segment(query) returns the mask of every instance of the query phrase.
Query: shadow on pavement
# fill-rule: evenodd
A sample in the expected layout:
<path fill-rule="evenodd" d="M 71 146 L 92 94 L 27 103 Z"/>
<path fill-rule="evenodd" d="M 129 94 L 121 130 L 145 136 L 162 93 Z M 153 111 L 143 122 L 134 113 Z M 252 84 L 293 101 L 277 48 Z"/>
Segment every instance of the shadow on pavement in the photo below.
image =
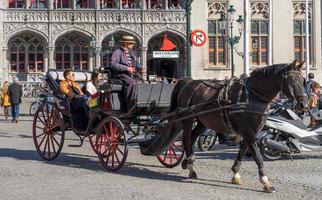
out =
<path fill-rule="evenodd" d="M 5 148 L 0 148 L 0 157 L 4 157 L 17 159 L 20 160 L 27 160 L 38 161 L 49 164 L 50 165 L 65 166 L 69 167 L 76 168 L 86 169 L 94 171 L 104 171 L 104 169 L 99 162 L 96 156 L 87 156 L 76 154 L 71 154 L 61 153 L 57 159 L 52 161 L 47 161 L 41 158 L 38 154 L 36 150 L 21 150 Z"/>
<path fill-rule="evenodd" d="M 153 165 L 149 165 L 133 163 L 127 163 L 120 171 L 113 173 L 119 175 L 140 178 L 156 180 L 171 181 L 185 183 L 197 184 L 216 187 L 235 189 L 249 191 L 262 192 L 264 191 L 247 188 L 242 188 L 239 186 L 233 185 L 228 182 L 220 181 L 216 180 L 200 179 L 190 179 L 177 174 L 179 173 L 154 171 L 144 167 L 153 167 L 164 168 L 162 167 Z M 59 157 L 55 160 L 51 161 L 46 161 L 41 158 L 38 154 L 36 150 L 21 150 L 4 148 L 0 148 L 0 157 L 14 158 L 20 160 L 29 160 L 38 161 L 52 165 L 76 168 L 89 170 L 99 172 L 107 173 L 101 165 L 96 156 L 87 156 L 76 154 L 69 154 L 61 153 Z"/>
<path fill-rule="evenodd" d="M 214 187 L 219 187 L 224 188 L 241 190 L 258 192 L 263 193 L 265 192 L 261 190 L 252 189 L 248 188 L 241 188 L 241 186 L 234 185 L 229 182 L 219 181 L 220 180 L 198 179 L 191 179 L 187 177 L 177 175 L 179 173 L 153 171 L 146 168 L 142 168 L 145 166 L 144 164 L 128 163 L 130 165 L 127 165 L 122 169 L 116 173 L 120 175 L 127 176 L 156 180 L 171 181 L 185 183 L 197 184 L 202 185 Z M 144 166 L 142 167 L 134 167 L 136 166 Z"/>

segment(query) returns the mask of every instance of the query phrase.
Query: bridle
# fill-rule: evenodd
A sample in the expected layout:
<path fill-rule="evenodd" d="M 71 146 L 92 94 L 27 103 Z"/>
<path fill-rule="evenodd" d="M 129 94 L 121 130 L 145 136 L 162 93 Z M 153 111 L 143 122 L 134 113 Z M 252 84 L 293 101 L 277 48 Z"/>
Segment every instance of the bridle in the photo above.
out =
<path fill-rule="evenodd" d="M 280 92 L 281 90 L 283 93 L 285 85 L 286 85 L 286 88 L 290 94 L 290 95 L 292 99 L 292 100 L 296 100 L 296 98 L 306 98 L 307 96 L 306 94 L 302 93 L 301 95 L 299 94 L 295 95 L 294 92 L 294 88 L 292 88 L 288 85 L 292 84 L 289 80 L 289 78 L 288 77 L 294 74 L 302 76 L 300 75 L 302 75 L 300 71 L 293 71 L 293 70 L 282 74 L 282 78 L 283 80 L 282 82 Z"/>
<path fill-rule="evenodd" d="M 301 73 L 300 71 L 296 71 L 292 70 L 293 71 L 289 71 L 282 74 L 282 83 L 279 91 L 283 91 L 283 90 L 286 84 L 287 89 L 289 92 L 291 96 L 292 100 L 296 100 L 296 98 L 295 94 L 294 93 L 294 89 L 291 89 L 289 85 L 290 83 L 289 78 L 287 78 L 293 74 L 296 74 L 301 75 Z M 255 95 L 259 98 L 267 103 L 270 103 L 271 101 L 262 95 L 258 93 L 258 92 L 247 86 L 247 82 L 249 78 L 248 76 L 247 78 L 243 79 L 240 80 L 240 84 L 242 85 L 249 91 Z M 304 98 L 305 98 L 308 96 L 304 94 L 300 95 L 297 96 L 297 97 Z"/>

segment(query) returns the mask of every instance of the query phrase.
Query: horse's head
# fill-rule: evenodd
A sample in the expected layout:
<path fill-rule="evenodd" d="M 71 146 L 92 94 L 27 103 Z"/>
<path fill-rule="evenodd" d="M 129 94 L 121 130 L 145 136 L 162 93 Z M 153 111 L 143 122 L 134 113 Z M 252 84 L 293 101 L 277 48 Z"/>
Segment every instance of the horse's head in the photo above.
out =
<path fill-rule="evenodd" d="M 302 74 L 301 71 L 302 65 L 303 67 L 304 62 L 301 62 L 298 66 L 296 63 L 296 59 L 294 62 L 288 65 L 282 75 L 283 75 L 283 81 L 281 91 L 282 89 L 282 93 L 292 100 L 295 100 L 296 102 L 295 108 L 300 111 L 304 109 L 307 104 L 308 99 L 306 90 L 305 89 L 305 79 Z"/>

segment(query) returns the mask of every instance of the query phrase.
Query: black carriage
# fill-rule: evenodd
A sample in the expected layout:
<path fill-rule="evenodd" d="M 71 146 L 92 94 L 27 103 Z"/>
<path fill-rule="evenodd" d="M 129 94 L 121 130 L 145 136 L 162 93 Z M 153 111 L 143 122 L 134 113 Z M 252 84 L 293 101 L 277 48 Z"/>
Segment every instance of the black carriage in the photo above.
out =
<path fill-rule="evenodd" d="M 99 89 L 99 94 L 93 107 L 89 109 L 89 117 L 84 122 L 84 115 L 76 110 L 72 110 L 68 100 L 59 90 L 59 81 L 63 79 L 63 71 L 50 71 L 44 76 L 49 89 L 44 90 L 48 96 L 52 97 L 50 101 L 44 101 L 39 107 L 34 116 L 33 127 L 33 137 L 35 146 L 39 155 L 46 160 L 54 160 L 61 152 L 64 142 L 66 131 L 72 131 L 79 137 L 81 142 L 79 146 L 82 146 L 84 139 L 88 138 L 93 149 L 98 156 L 100 161 L 105 168 L 110 171 L 116 171 L 123 167 L 127 157 L 128 149 L 129 144 L 141 142 L 149 139 L 157 134 L 162 127 L 158 122 L 161 115 L 167 111 L 170 104 L 171 93 L 174 85 L 170 84 L 147 84 L 145 83 L 137 84 L 137 95 L 136 106 L 131 111 L 134 115 L 125 115 L 120 113 L 122 88 L 122 84 L 118 80 L 108 79 Z M 180 163 L 183 157 L 183 147 L 180 137 L 172 142 L 167 149 L 161 155 L 157 156 L 158 160 L 166 167 L 175 167 Z M 84 86 L 90 77 L 90 72 L 83 71 L 74 73 L 77 81 Z M 155 123 L 146 123 L 151 121 Z"/>

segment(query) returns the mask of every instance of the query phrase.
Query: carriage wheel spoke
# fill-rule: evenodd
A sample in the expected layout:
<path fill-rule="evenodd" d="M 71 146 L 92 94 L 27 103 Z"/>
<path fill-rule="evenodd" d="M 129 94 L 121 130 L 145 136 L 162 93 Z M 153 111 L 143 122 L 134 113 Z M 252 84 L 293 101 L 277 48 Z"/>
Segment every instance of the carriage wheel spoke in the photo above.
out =
<path fill-rule="evenodd" d="M 124 154 L 124 153 L 117 145 L 116 148 L 123 156 Z"/>
<path fill-rule="evenodd" d="M 55 142 L 59 147 L 59 143 L 54 136 L 52 136 L 53 140 L 54 142 L 55 140 Z"/>
<path fill-rule="evenodd" d="M 44 140 L 45 140 L 46 136 L 46 134 L 42 139 L 39 145 L 39 147 L 41 147 Z M 43 134 L 44 134 L 44 133 L 43 132 Z"/>
<path fill-rule="evenodd" d="M 48 153 L 50 158 L 51 156 L 49 155 L 51 155 L 50 151 L 51 153 L 50 149 L 51 151 L 50 144 L 50 139 L 51 135 L 48 135 L 48 139 L 47 137 L 48 143 Z"/>
<path fill-rule="evenodd" d="M 48 139 L 48 135 L 46 135 L 46 139 L 45 146 L 43 150 L 43 154 L 45 157 L 45 152 L 47 147 Z"/>
<path fill-rule="evenodd" d="M 112 167 L 114 167 L 114 163 L 115 151 L 113 147 L 112 146 L 113 151 L 112 149 Z"/>
<path fill-rule="evenodd" d="M 117 155 L 117 151 L 115 151 L 115 156 L 119 165 L 120 161 Z M 116 148 L 115 147 L 115 149 L 116 149 Z"/>
<path fill-rule="evenodd" d="M 40 120 L 41 124 L 42 122 L 44 126 L 46 126 L 45 122 L 39 117 L 39 115 L 36 117 Z"/>
<path fill-rule="evenodd" d="M 52 145 L 54 154 L 56 154 L 56 149 L 54 143 L 54 139 L 53 141 L 54 136 L 51 136 L 50 140 L 51 140 Z"/>
<path fill-rule="evenodd" d="M 170 145 L 169 152 L 170 160 L 170 164 L 172 164 L 172 154 L 173 150 L 172 145 Z"/>
<path fill-rule="evenodd" d="M 42 136 L 46 134 L 44 133 L 41 134 L 35 137 L 38 138 Z"/>
<path fill-rule="evenodd" d="M 179 159 L 177 154 L 174 150 L 173 153 L 175 157 L 176 160 L 180 160 Z"/>
<path fill-rule="evenodd" d="M 44 128 L 45 127 L 34 126 L 37 128 L 43 130 Z"/>
<path fill-rule="evenodd" d="M 164 155 L 163 161 L 167 160 L 166 159 L 167 154 L 168 150 L 169 149 L 167 149 Z"/>
<path fill-rule="evenodd" d="M 177 149 L 181 152 L 184 150 L 180 147 L 174 144 L 173 145 L 175 148 L 176 146 L 176 150 Z"/>

